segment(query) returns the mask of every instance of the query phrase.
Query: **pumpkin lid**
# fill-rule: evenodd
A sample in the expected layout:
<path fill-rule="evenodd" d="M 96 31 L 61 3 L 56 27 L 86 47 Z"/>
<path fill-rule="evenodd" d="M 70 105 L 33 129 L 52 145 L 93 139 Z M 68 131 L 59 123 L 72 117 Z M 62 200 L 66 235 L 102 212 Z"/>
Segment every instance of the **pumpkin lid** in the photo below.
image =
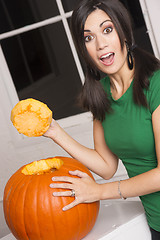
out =
<path fill-rule="evenodd" d="M 23 134 L 29 137 L 35 137 L 42 136 L 48 129 L 51 123 L 52 119 L 52 112 L 48 107 L 47 105 L 42 102 L 39 101 L 31 98 L 27 98 L 29 99 L 22 100 L 18 102 L 12 110 L 11 113 L 11 120 L 13 124 L 18 131 L 18 132 Z"/>

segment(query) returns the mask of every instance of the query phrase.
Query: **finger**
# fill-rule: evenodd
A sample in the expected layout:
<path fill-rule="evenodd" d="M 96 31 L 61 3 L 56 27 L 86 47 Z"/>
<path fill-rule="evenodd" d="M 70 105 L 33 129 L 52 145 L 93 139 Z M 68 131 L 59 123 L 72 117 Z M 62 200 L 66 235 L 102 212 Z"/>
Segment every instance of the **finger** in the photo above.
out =
<path fill-rule="evenodd" d="M 68 205 L 67 205 L 61 209 L 64 211 L 68 210 L 74 207 L 79 204 L 79 202 L 77 198 L 75 198 L 75 200 Z"/>
<path fill-rule="evenodd" d="M 85 173 L 79 170 L 74 170 L 76 171 L 69 171 L 70 174 L 76 176 L 80 177 L 80 178 L 84 177 L 88 177 L 88 174 Z"/>
<path fill-rule="evenodd" d="M 52 121 L 50 125 L 51 127 L 55 127 L 54 126 L 56 122 L 52 117 Z"/>
<path fill-rule="evenodd" d="M 66 195 L 66 197 L 70 196 L 71 197 L 72 192 L 70 191 L 66 191 L 64 192 L 53 192 L 53 196 L 58 197 L 65 197 Z"/>
<path fill-rule="evenodd" d="M 73 188 L 72 184 L 64 183 L 52 183 L 49 185 L 51 188 L 55 188 L 68 189 L 73 189 Z"/>
<path fill-rule="evenodd" d="M 48 129 L 43 135 L 45 137 L 50 137 L 48 135 L 50 131 L 50 128 L 53 128 L 55 126 L 56 122 L 52 117 L 52 121 Z"/>
<path fill-rule="evenodd" d="M 65 176 L 60 176 L 56 177 L 52 177 L 52 181 L 57 181 L 64 182 L 68 182 L 73 183 L 75 179 L 76 178 Z"/>

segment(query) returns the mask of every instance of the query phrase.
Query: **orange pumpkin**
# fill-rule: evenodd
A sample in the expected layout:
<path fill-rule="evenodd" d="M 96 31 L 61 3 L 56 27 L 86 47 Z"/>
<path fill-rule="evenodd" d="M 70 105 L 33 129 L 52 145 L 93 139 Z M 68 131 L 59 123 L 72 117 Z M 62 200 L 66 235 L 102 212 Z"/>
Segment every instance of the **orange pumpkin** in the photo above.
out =
<path fill-rule="evenodd" d="M 15 173 L 11 177 L 6 185 L 4 192 L 4 213 L 7 224 L 14 236 L 19 240 L 79 240 L 86 236 L 92 229 L 96 221 L 99 210 L 99 202 L 87 203 L 80 204 L 67 211 L 62 210 L 63 206 L 67 205 L 73 201 L 74 197 L 52 197 L 53 190 L 49 186 L 51 182 L 51 178 L 54 176 L 70 176 L 68 172 L 70 170 L 78 170 L 88 173 L 93 179 L 93 176 L 85 166 L 78 161 L 74 159 L 66 157 L 57 157 L 52 159 L 46 159 L 34 162 L 21 168 Z M 55 191 L 64 191 L 64 189 L 55 189 Z"/>

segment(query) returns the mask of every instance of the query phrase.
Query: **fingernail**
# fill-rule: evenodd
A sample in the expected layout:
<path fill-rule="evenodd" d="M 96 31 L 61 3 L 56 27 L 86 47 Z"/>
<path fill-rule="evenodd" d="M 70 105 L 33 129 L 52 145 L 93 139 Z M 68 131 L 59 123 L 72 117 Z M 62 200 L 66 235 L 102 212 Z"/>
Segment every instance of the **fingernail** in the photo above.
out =
<path fill-rule="evenodd" d="M 55 192 L 54 191 L 52 195 L 54 196 L 57 196 L 57 193 Z"/>
<path fill-rule="evenodd" d="M 66 207 L 63 207 L 62 210 L 65 211 L 67 210 Z"/>
<path fill-rule="evenodd" d="M 54 185 L 52 184 L 48 185 L 52 188 L 54 188 Z"/>
<path fill-rule="evenodd" d="M 55 179 L 55 177 L 52 177 L 53 182 Z"/>

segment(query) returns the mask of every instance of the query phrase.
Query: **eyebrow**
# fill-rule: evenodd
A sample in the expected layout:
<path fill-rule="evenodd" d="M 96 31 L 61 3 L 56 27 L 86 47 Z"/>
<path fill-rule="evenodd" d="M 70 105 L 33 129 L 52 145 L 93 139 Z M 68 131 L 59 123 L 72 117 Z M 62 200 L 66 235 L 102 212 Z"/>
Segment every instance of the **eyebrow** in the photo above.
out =
<path fill-rule="evenodd" d="M 101 28 L 102 26 L 105 22 L 113 22 L 110 20 L 107 20 L 103 21 L 100 25 Z"/>
<path fill-rule="evenodd" d="M 102 27 L 105 22 L 112 22 L 112 20 L 106 20 L 102 22 L 99 26 L 100 27 Z M 89 30 L 84 30 L 84 32 L 92 32 Z"/>

